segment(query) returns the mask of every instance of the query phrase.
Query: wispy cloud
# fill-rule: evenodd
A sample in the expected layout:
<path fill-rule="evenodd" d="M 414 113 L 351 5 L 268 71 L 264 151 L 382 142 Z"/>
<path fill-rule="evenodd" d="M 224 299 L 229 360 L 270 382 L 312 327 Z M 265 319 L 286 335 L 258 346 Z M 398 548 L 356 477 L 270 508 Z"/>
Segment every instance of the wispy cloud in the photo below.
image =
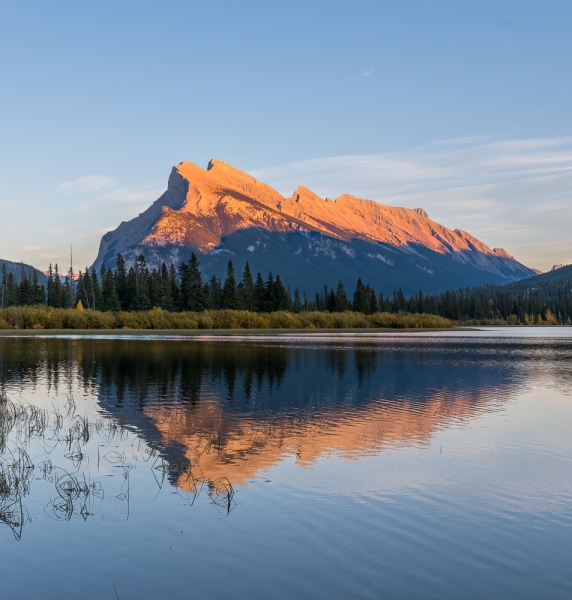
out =
<path fill-rule="evenodd" d="M 58 187 L 59 190 L 65 193 L 71 194 L 72 193 L 92 193 L 107 188 L 113 187 L 117 185 L 117 183 L 112 177 L 100 175 L 92 175 L 61 183 Z"/>
<path fill-rule="evenodd" d="M 45 246 L 37 245 L 26 245 L 22 246 L 18 246 L 17 249 L 18 250 L 25 252 L 36 252 L 44 248 L 45 248 Z"/>
<path fill-rule="evenodd" d="M 504 246 L 526 264 L 540 268 L 549 268 L 553 262 L 572 262 L 572 244 L 569 224 L 572 220 L 572 138 L 558 138 L 511 140 L 494 140 L 482 138 L 465 138 L 438 142 L 406 151 L 381 154 L 319 158 L 252 172 L 253 176 L 274 186 L 282 193 L 289 195 L 300 184 L 306 185 L 323 197 L 335 197 L 345 192 L 393 205 L 425 208 L 433 219 L 449 227 L 467 230 L 491 246 Z"/>
<path fill-rule="evenodd" d="M 374 69 L 369 69 L 361 72 L 359 75 L 360 78 L 369 78 L 373 77 Z"/>
<path fill-rule="evenodd" d="M 148 208 L 150 204 L 159 198 L 165 190 L 164 184 L 162 185 L 154 182 L 145 185 L 128 187 L 119 187 L 108 191 L 79 206 L 79 209 L 83 210 L 110 204 L 118 205 L 116 204 L 131 205 L 131 210 L 139 208 Z"/>

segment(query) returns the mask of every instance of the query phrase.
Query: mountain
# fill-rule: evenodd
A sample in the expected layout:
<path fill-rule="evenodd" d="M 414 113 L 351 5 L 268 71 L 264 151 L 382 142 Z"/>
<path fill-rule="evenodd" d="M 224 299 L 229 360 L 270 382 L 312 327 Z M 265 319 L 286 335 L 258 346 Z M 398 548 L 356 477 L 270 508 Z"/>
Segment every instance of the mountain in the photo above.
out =
<path fill-rule="evenodd" d="M 532 271 L 517 261 L 503 249 L 490 248 L 469 234 L 460 230 L 452 231 L 430 219 L 424 210 L 387 206 L 345 194 L 334 200 L 320 197 L 305 187 L 299 187 L 290 198 L 285 198 L 269 186 L 219 160 L 212 159 L 206 170 L 186 161 L 173 168 L 166 192 L 143 213 L 103 236 L 94 268 L 99 269 L 102 262 L 114 267 L 116 254 L 121 253 L 129 264 L 140 254 L 144 254 L 151 268 L 163 262 L 178 264 L 194 251 L 198 256 L 203 274 L 223 277 L 228 260 L 232 259 L 239 276 L 247 259 L 254 273 L 278 272 L 286 283 L 312 294 L 326 285 L 335 286 L 341 279 L 348 290 L 353 290 L 358 277 L 386 294 L 400 287 L 407 295 L 422 289 L 429 294 L 464 286 L 515 281 L 535 275 Z"/>
<path fill-rule="evenodd" d="M 41 271 L 32 266 L 27 264 L 0 259 L 0 284 L 1 286 L 2 268 L 5 263 L 7 273 L 12 273 L 15 277 L 18 285 L 21 281 L 23 270 L 31 281 L 34 271 L 37 273 L 38 279 L 40 285 L 47 285 L 47 276 Z"/>

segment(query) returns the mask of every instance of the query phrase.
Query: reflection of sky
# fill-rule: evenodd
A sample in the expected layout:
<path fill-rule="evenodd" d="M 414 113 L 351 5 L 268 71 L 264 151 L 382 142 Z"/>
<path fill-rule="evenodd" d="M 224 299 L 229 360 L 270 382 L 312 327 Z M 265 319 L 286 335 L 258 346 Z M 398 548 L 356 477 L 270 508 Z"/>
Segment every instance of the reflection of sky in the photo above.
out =
<path fill-rule="evenodd" d="M 99 475 L 108 494 L 93 518 L 59 523 L 46 518 L 41 497 L 29 496 L 30 521 L 21 542 L 11 542 L 0 527 L 0 547 L 8 549 L 0 566 L 3 590 L 9 598 L 46 597 L 75 597 L 84 590 L 100 598 L 113 597 L 108 573 L 110 569 L 121 597 L 184 597 L 192 590 L 209 589 L 208 597 L 267 597 L 270 588 L 276 598 L 419 597 L 461 597 L 468 592 L 475 597 L 563 598 L 570 595 L 570 571 L 572 504 L 569 373 L 560 371 L 560 362 L 570 358 L 569 337 L 549 347 L 542 338 L 548 333 L 530 329 L 533 338 L 520 353 L 514 337 L 494 346 L 494 338 L 479 339 L 472 334 L 474 355 L 485 351 L 486 361 L 469 363 L 477 374 L 463 387 L 445 386 L 446 394 L 436 395 L 438 378 L 433 381 L 431 402 L 422 403 L 422 386 L 412 398 L 390 403 L 391 412 L 379 401 L 343 404 L 334 394 L 332 410 L 303 406 L 293 432 L 294 440 L 314 411 L 325 415 L 324 430 L 331 429 L 333 444 L 305 463 L 287 448 L 281 457 L 236 488 L 236 506 L 227 518 L 212 508 L 205 495 L 190 507 L 169 483 L 160 494 L 147 466 L 134 460 L 139 443 L 135 432 L 109 450 L 125 453 L 133 464 L 130 515 L 127 521 L 118 478 L 109 464 L 102 464 Z M 354 415 L 355 448 L 370 416 L 395 427 L 400 418 L 414 423 L 430 408 L 435 419 L 429 435 L 381 441 L 374 452 L 343 458 L 348 448 L 336 442 L 336 409 L 342 417 L 337 428 L 353 427 L 348 415 Z M 64 392 L 73 391 L 79 413 L 101 411 L 111 390 L 99 376 L 95 385 L 81 376 L 81 369 L 64 360 L 56 404 L 64 402 Z M 231 426 L 264 422 L 273 411 L 244 413 L 229 406 L 224 384 L 210 381 L 205 405 L 228 411 Z M 57 394 L 40 373 L 35 388 L 26 381 L 7 384 L 10 395 L 49 404 Z M 479 410 L 456 410 L 455 400 L 476 386 L 470 397 Z M 449 370 L 449 381 L 462 382 L 466 368 Z M 165 415 L 183 415 L 181 406 L 171 402 Z M 506 375 L 482 377 L 494 366 L 502 366 Z M 395 335 L 392 346 L 407 337 L 406 347 L 420 345 L 410 337 Z M 288 375 L 297 371 L 285 369 L 280 390 L 288 390 Z M 199 419 L 201 412 L 188 405 L 185 413 Z M 495 347 L 501 352 L 496 363 L 487 353 Z M 43 482 L 35 481 L 39 496 L 48 491 Z M 464 364 L 450 352 L 451 365 Z M 501 394 L 494 382 L 509 385 Z M 156 396 L 151 394 L 151 408 L 158 406 Z M 352 372 L 352 361 L 347 361 L 346 376 Z M 64 565 L 66 577 L 55 577 Z M 155 433 L 145 429 L 142 438 Z M 469 344 L 462 354 L 471 354 Z M 320 433 L 317 419 L 315 437 Z"/>

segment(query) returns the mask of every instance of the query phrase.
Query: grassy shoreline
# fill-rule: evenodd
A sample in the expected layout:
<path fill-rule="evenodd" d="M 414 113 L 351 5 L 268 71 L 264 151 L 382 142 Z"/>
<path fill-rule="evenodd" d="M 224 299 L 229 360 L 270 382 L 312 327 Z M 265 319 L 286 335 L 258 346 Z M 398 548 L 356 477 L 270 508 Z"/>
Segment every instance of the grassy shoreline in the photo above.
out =
<path fill-rule="evenodd" d="M 333 313 L 322 312 L 292 313 L 282 311 L 271 313 L 255 313 L 233 310 L 210 310 L 199 313 L 186 312 L 172 313 L 157 308 L 147 311 L 110 313 L 86 310 L 47 308 L 49 307 L 12 307 L 0 310 L 0 332 L 34 331 L 39 333 L 46 330 L 67 332 L 76 330 L 117 332 L 150 331 L 197 331 L 203 333 L 218 331 L 293 331 L 354 330 L 358 331 L 388 329 L 451 329 L 454 322 L 438 316 L 426 314 L 404 314 L 377 313 L 370 315 L 355 312 Z"/>
<path fill-rule="evenodd" d="M 337 328 L 309 329 L 213 329 L 209 330 L 201 329 L 106 329 L 46 329 L 42 330 L 24 329 L 0 330 L 0 338 L 13 337 L 62 337 L 71 336 L 92 337 L 96 338 L 109 336 L 118 337 L 128 337 L 133 336 L 161 338 L 166 336 L 177 337 L 233 337 L 271 335 L 275 336 L 302 335 L 307 336 L 354 334 L 400 333 L 413 334 L 421 332 L 458 331 L 473 331 L 477 328 L 454 326 L 450 328 L 410 328 L 406 329 L 388 328 L 349 328 L 341 329 Z"/>

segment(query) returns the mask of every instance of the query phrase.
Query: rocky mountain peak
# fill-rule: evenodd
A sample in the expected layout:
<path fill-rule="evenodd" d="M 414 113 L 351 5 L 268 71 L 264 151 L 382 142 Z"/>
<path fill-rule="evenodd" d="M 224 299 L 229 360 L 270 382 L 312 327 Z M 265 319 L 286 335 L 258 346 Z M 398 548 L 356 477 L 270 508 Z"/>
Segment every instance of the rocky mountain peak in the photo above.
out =
<path fill-rule="evenodd" d="M 298 247 L 295 261 L 301 260 L 303 245 L 318 258 L 325 256 L 337 261 L 340 250 L 348 257 L 356 256 L 353 246 L 358 243 L 374 246 L 366 254 L 368 261 L 382 261 L 386 267 L 394 265 L 396 260 L 391 254 L 400 251 L 410 257 L 422 251 L 451 257 L 459 264 L 471 263 L 478 269 L 493 273 L 502 279 L 506 267 L 509 279 L 529 276 L 533 273 L 518 263 L 504 249 L 492 249 L 468 233 L 458 229 L 453 231 L 430 219 L 424 210 L 391 206 L 345 194 L 334 199 L 321 197 L 305 186 L 299 186 L 290 197 L 284 197 L 275 189 L 221 160 L 212 158 L 206 170 L 190 162 L 183 162 L 173 168 L 167 191 L 147 211 L 103 237 L 99 254 L 94 266 L 98 267 L 102 261 L 112 265 L 118 252 L 129 257 L 131 252 L 161 257 L 168 262 L 177 262 L 192 251 L 211 257 L 226 252 L 229 240 L 248 237 L 255 241 L 248 243 L 244 252 L 254 253 L 261 248 L 269 248 L 272 243 L 263 240 L 287 240 Z M 435 274 L 435 269 L 425 264 L 416 264 L 425 274 Z M 332 278 L 336 271 L 333 264 L 331 269 L 324 267 Z M 379 265 L 374 272 L 379 273 Z"/>

